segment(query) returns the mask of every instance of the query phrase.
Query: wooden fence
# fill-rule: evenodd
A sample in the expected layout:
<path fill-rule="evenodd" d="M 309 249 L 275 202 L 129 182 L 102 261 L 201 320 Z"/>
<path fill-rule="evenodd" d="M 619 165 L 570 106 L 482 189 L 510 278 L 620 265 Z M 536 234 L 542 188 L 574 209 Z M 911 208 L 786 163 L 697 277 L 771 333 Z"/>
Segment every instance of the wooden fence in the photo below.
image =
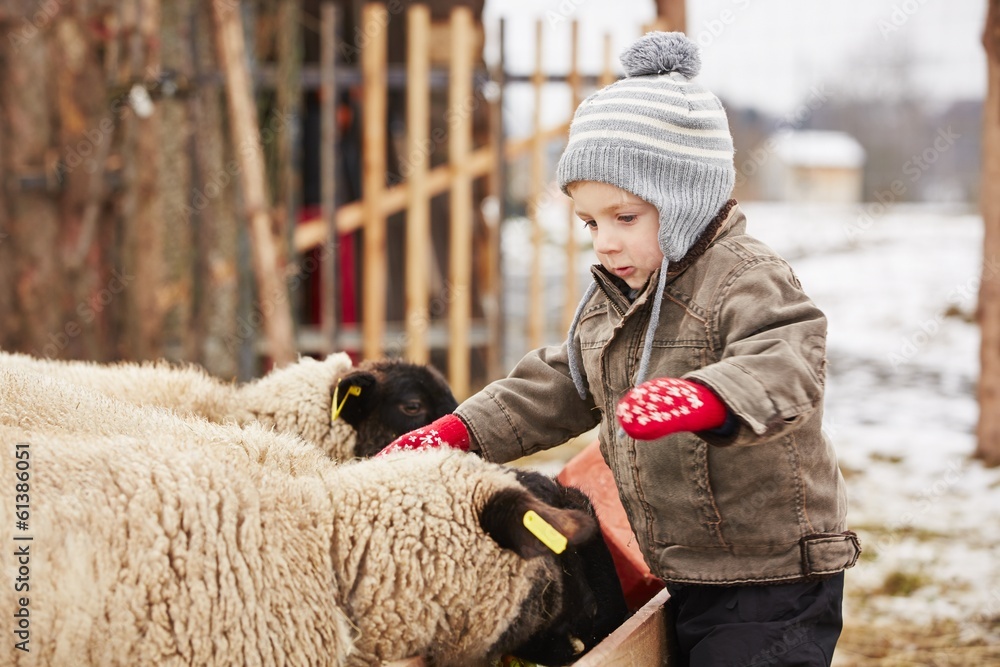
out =
<path fill-rule="evenodd" d="M 502 105 L 510 85 L 530 85 L 537 99 L 550 82 L 568 83 L 575 105 L 585 90 L 612 81 L 610 38 L 605 38 L 603 73 L 584 76 L 577 67 L 578 29 L 572 30 L 572 68 L 559 76 L 546 73 L 541 60 L 545 26 L 539 20 L 534 35 L 538 57 L 531 74 L 508 74 L 503 48 L 491 72 L 481 64 L 482 25 L 467 7 L 409 4 L 358 3 L 345 26 L 375 26 L 348 56 L 334 7 L 349 8 L 343 0 L 311 3 L 281 0 L 266 10 L 251 3 L 234 12 L 228 3 L 101 1 L 59 14 L 59 31 L 49 24 L 24 37 L 21 14 L 0 4 L 0 25 L 13 36 L 0 50 L 0 111 L 8 122 L 0 125 L 0 259 L 0 305 L 6 316 L 0 342 L 6 349 L 63 358 L 193 361 L 222 377 L 248 379 L 264 370 L 262 357 L 279 366 L 297 355 L 346 350 L 368 359 L 394 354 L 442 366 L 460 398 L 505 372 L 503 349 L 510 298 L 527 305 L 524 341 L 512 355 L 562 336 L 581 287 L 573 271 L 565 273 L 564 299 L 556 309 L 545 303 L 543 288 L 551 285 L 541 206 L 551 198 L 548 150 L 566 137 L 569 119 L 544 128 L 538 104 L 526 136 L 507 140 Z M 517 168 L 531 179 L 526 205 L 534 250 L 525 292 L 512 296 L 501 275 L 500 239 L 508 198 L 506 176 Z M 337 262 L 360 238 L 359 273 Z M 66 75 L 65 53 L 85 54 L 79 75 Z M 108 295 L 116 270 L 129 277 L 128 289 Z M 578 251 L 568 233 L 564 258 L 573 267 Z M 360 313 L 345 314 L 347 299 L 360 304 Z M 299 256 L 286 266 L 287 240 Z M 345 109 L 361 127 L 338 121 Z M 317 218 L 302 220 L 320 200 Z M 50 84 L 65 79 L 73 90 Z M 323 128 L 314 137 L 312 119 Z"/>
<path fill-rule="evenodd" d="M 496 142 L 473 150 L 471 115 L 463 110 L 473 98 L 473 18 L 467 6 L 452 9 L 450 35 L 448 164 L 431 169 L 426 149 L 429 144 L 430 56 L 430 14 L 425 6 L 411 5 L 407 12 L 407 38 L 406 181 L 386 188 L 386 31 L 376 32 L 361 53 L 363 104 L 363 198 L 333 210 L 334 192 L 325 192 L 322 218 L 305 222 L 296 227 L 294 249 L 304 252 L 327 243 L 336 236 L 363 229 L 362 276 L 363 317 L 360 332 L 339 329 L 332 306 L 338 295 L 332 264 L 335 253 L 324 253 L 326 268 L 320 343 L 311 342 L 307 330 L 299 347 L 333 350 L 359 348 L 364 358 L 378 358 L 384 355 L 388 333 L 406 342 L 402 349 L 408 359 L 422 364 L 429 360 L 432 343 L 448 350 L 448 375 L 457 395 L 468 395 L 471 319 L 472 256 L 478 254 L 490 258 L 490 264 L 482 273 L 485 278 L 484 296 L 498 302 L 498 225 L 493 222 L 485 250 L 477 253 L 472 241 L 473 214 L 472 179 L 488 176 L 492 191 L 496 192 Z M 430 314 L 431 236 L 430 199 L 446 191 L 450 196 L 447 332 L 439 331 Z M 405 323 L 386 323 L 387 273 L 386 220 L 392 214 L 406 211 L 405 265 Z M 336 78 L 333 48 L 325 48 L 323 63 L 324 100 L 332 100 Z M 362 25 L 383 25 L 388 21 L 386 6 L 374 3 L 363 6 Z M 324 40 L 331 45 L 335 30 L 332 11 L 326 10 L 322 17 Z M 475 323 L 479 329 L 498 330 L 495 308 L 485 322 Z M 332 164 L 324 162 L 323 184 L 335 183 Z M 332 128 L 324 133 L 324 145 L 333 145 Z M 484 336 L 488 347 L 496 347 L 496 334 Z M 323 112 L 324 123 L 332 123 L 333 107 Z"/>
<path fill-rule="evenodd" d="M 298 345 L 302 351 L 358 350 L 365 359 L 383 356 L 389 339 L 405 343 L 397 347 L 412 361 L 427 362 L 432 349 L 447 349 L 447 376 L 457 397 L 465 397 L 474 390 L 470 377 L 470 348 L 485 347 L 487 379 L 499 377 L 507 370 L 500 366 L 502 335 L 502 277 L 500 273 L 500 226 L 504 216 L 505 175 L 511 162 L 529 153 L 531 189 L 526 207 L 531 226 L 533 252 L 528 289 L 527 345 L 533 348 L 543 343 L 553 326 L 566 331 L 581 290 L 574 270 L 565 272 L 565 301 L 557 321 L 547 315 L 543 289 L 544 237 L 540 209 L 551 174 L 545 169 L 545 152 L 551 142 L 565 140 L 570 120 L 543 128 L 539 100 L 547 82 L 567 82 L 575 109 L 585 88 L 614 81 L 610 35 L 604 38 L 604 66 L 602 74 L 585 76 L 578 70 L 578 25 L 571 27 L 571 69 L 564 75 L 546 75 L 542 58 L 545 25 L 539 19 L 535 32 L 536 61 L 531 75 L 509 76 L 503 51 L 505 27 L 500 25 L 500 60 L 488 77 L 490 90 L 475 89 L 475 28 L 469 8 L 453 7 L 448 28 L 448 162 L 431 168 L 424 149 L 438 138 L 429 136 L 431 24 L 428 8 L 414 4 L 407 9 L 406 120 L 406 180 L 386 187 L 386 31 L 375 32 L 362 50 L 360 71 L 364 113 L 362 198 L 335 208 L 333 165 L 329 156 L 323 164 L 324 203 L 320 217 L 298 224 L 293 245 L 299 253 L 336 244 L 330 240 L 362 229 L 362 320 L 360 327 L 338 323 L 333 305 L 338 297 L 334 252 L 324 252 L 322 319 L 318 330 L 302 329 Z M 449 193 L 446 324 L 432 318 L 430 310 L 432 266 L 430 200 L 441 193 Z M 401 322 L 386 321 L 386 218 L 405 211 L 405 313 Z M 504 137 L 503 99 L 507 83 L 531 83 L 536 101 L 530 136 L 509 141 Z M 336 31 L 332 9 L 322 14 L 324 47 L 321 67 L 322 99 L 332 104 L 337 78 L 334 47 Z M 473 146 L 470 108 L 478 98 L 488 105 L 491 130 L 486 145 Z M 362 25 L 384 25 L 387 20 L 385 5 L 372 3 L 365 5 Z M 578 252 L 572 232 L 578 224 L 571 212 L 565 249 L 566 267 L 575 267 Z M 473 197 L 472 185 L 483 178 L 485 194 L 498 204 L 485 211 Z M 332 106 L 324 111 L 324 145 L 333 145 Z M 475 211 L 482 210 L 486 232 L 477 244 L 472 233 Z M 474 320 L 471 307 L 473 295 L 481 301 L 483 318 Z M 477 271 L 479 290 L 472 294 L 473 268 Z"/>

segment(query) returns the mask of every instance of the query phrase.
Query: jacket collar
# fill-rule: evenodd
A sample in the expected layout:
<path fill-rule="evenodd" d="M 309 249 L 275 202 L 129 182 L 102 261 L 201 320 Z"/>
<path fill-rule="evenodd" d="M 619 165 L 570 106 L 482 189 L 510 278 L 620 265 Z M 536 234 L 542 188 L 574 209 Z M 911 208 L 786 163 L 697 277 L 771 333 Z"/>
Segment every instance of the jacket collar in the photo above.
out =
<path fill-rule="evenodd" d="M 743 233 L 746 226 L 746 218 L 735 199 L 730 199 L 713 219 L 681 260 L 671 263 L 668 272 L 668 280 L 672 281 L 689 267 L 717 241 L 730 235 Z M 629 302 L 625 295 L 630 289 L 625 281 L 610 273 L 599 263 L 590 268 L 595 281 L 612 302 L 616 309 L 622 315 L 632 307 L 645 301 L 652 286 L 657 285 L 659 269 L 653 272 L 634 302 Z"/>

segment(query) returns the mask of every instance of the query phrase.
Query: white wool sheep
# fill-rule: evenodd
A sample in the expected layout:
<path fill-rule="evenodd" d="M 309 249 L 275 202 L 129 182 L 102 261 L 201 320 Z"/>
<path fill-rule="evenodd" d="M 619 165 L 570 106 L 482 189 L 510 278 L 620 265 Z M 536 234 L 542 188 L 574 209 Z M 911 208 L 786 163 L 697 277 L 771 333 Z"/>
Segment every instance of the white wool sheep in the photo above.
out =
<path fill-rule="evenodd" d="M 17 535 L 30 537 L 30 589 L 0 588 L 0 607 L 30 614 L 29 654 L 12 649 L 0 663 L 107 665 L 157 664 L 366 665 L 421 654 L 437 665 L 480 665 L 543 634 L 553 619 L 565 615 L 567 582 L 559 559 L 524 529 L 521 518 L 531 508 L 577 544 L 594 538 L 595 522 L 587 512 L 557 507 L 527 490 L 514 471 L 459 452 L 408 453 L 339 465 L 294 438 L 255 427 L 221 426 L 116 401 L 69 384 L 0 368 L 0 478 L 14 480 L 19 452 L 28 452 L 29 529 Z M 0 542 L 16 546 L 13 521 L 0 522 Z M 14 517 L 13 496 L 1 493 L 3 517 Z"/>
<path fill-rule="evenodd" d="M 377 453 L 397 435 L 418 428 L 451 411 L 458 406 L 444 378 L 431 367 L 390 360 L 367 363 L 355 369 L 346 353 L 333 354 L 320 361 L 305 357 L 258 380 L 240 385 L 222 382 L 195 365 L 179 366 L 165 362 L 102 364 L 88 362 L 48 360 L 0 351 L 0 367 L 37 372 L 83 386 L 131 403 L 168 408 L 181 414 L 199 416 L 217 423 L 234 421 L 240 424 L 255 422 L 297 435 L 314 444 L 336 461 Z M 331 419 L 331 405 L 336 395 L 338 403 L 346 399 L 340 419 Z M 352 386 L 360 394 L 350 394 Z"/>

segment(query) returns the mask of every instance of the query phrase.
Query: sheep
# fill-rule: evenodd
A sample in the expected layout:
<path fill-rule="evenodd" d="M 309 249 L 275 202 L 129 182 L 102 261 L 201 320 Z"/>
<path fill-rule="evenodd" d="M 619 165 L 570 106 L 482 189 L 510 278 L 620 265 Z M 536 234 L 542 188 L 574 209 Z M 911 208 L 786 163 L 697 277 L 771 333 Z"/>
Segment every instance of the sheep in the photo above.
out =
<path fill-rule="evenodd" d="M 134 403 L 165 407 L 186 415 L 198 415 L 214 422 L 234 421 L 243 424 L 253 421 L 295 434 L 318 446 L 335 460 L 372 456 L 390 443 L 396 436 L 429 423 L 457 408 L 457 403 L 443 376 L 434 367 L 393 360 L 366 362 L 354 369 L 346 353 L 331 354 L 321 361 L 306 357 L 294 364 L 278 369 L 255 381 L 239 385 L 222 382 L 195 365 L 179 366 L 163 362 L 102 365 L 90 362 L 49 360 L 0 351 L 0 367 L 37 371 Z M 340 408 L 339 419 L 330 419 L 334 397 Z"/>
<path fill-rule="evenodd" d="M 567 492 L 542 475 L 506 468 L 456 451 L 411 452 L 339 465 L 294 437 L 251 426 L 221 425 L 180 417 L 165 410 L 131 405 L 56 380 L 0 368 L 0 476 L 13 480 L 17 451 L 30 451 L 30 534 L 39 548 L 32 556 L 32 591 L 2 590 L 0 604 L 15 610 L 23 594 L 31 615 L 32 664 L 295 664 L 368 665 L 418 654 L 441 666 L 486 664 L 501 654 L 552 656 L 549 665 L 567 664 L 581 643 L 588 650 L 596 640 L 584 633 L 600 619 L 599 596 L 579 569 L 592 549 L 603 547 L 592 510 L 583 494 Z M 525 530 L 522 517 L 531 508 L 568 538 L 570 547 L 558 557 Z M 14 545 L 11 522 L 1 522 L 0 539 Z"/>

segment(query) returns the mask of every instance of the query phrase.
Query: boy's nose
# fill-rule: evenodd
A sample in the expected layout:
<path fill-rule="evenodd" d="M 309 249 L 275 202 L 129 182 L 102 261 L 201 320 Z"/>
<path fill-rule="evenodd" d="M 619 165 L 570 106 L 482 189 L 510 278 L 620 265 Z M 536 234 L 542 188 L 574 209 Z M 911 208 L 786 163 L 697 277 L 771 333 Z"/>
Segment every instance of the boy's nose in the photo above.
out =
<path fill-rule="evenodd" d="M 620 250 L 620 244 L 616 234 L 607 230 L 600 230 L 595 235 L 593 239 L 593 245 L 596 252 L 604 254 L 610 254 Z"/>

